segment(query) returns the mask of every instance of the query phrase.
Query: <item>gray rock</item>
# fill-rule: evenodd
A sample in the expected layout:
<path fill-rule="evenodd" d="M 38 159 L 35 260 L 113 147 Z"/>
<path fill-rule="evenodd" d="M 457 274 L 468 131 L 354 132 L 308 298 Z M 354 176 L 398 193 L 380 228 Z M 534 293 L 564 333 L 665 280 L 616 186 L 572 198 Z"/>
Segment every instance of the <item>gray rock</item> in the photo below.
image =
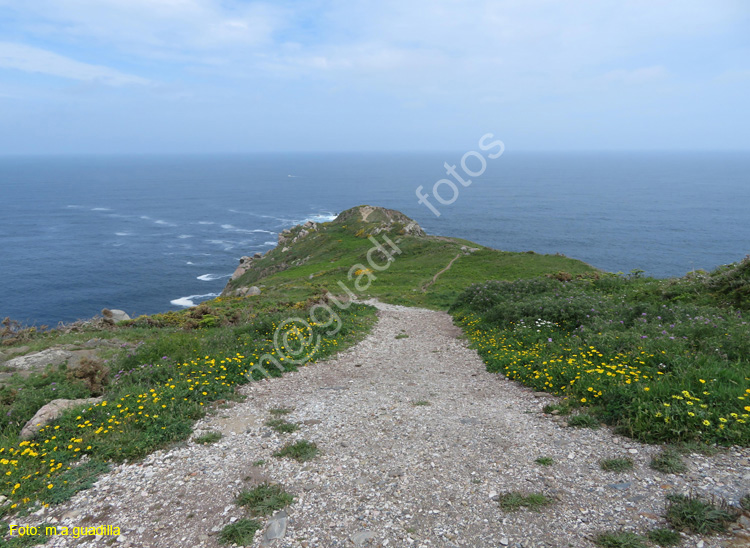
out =
<path fill-rule="evenodd" d="M 42 351 L 11 359 L 5 363 L 5 366 L 17 369 L 25 370 L 43 368 L 48 365 L 57 366 L 62 364 L 72 357 L 71 352 L 57 348 L 51 348 Z"/>
<path fill-rule="evenodd" d="M 115 309 L 111 309 L 111 318 L 114 322 L 118 322 L 122 321 L 129 320 L 131 319 L 129 315 L 125 312 L 123 310 Z"/>
<path fill-rule="evenodd" d="M 352 535 L 351 539 L 355 546 L 364 546 L 369 540 L 374 539 L 376 535 L 372 531 L 364 530 L 359 532 Z"/>
<path fill-rule="evenodd" d="M 257 296 L 261 294 L 261 290 L 256 285 L 251 287 L 242 287 L 235 290 L 235 294 L 242 297 L 251 296 Z"/>
<path fill-rule="evenodd" d="M 25 425 L 19 435 L 20 439 L 27 440 L 31 439 L 36 435 L 40 428 L 55 420 L 61 416 L 64 411 L 74 407 L 93 404 L 102 401 L 102 397 L 97 398 L 77 399 L 76 400 L 58 399 L 54 400 L 40 408 L 32 418 Z"/>
<path fill-rule="evenodd" d="M 253 258 L 262 258 L 262 254 L 260 252 L 256 252 L 253 256 Z"/>
<path fill-rule="evenodd" d="M 241 264 L 236 268 L 230 279 L 234 280 L 242 276 L 248 269 L 249 263 L 246 262 Z"/>
<path fill-rule="evenodd" d="M 286 532 L 288 520 L 288 516 L 284 510 L 281 510 L 272 517 L 264 533 L 261 546 L 271 546 L 271 541 L 283 538 Z"/>
<path fill-rule="evenodd" d="M 622 491 L 629 489 L 631 486 L 631 482 L 624 482 L 620 483 L 608 484 L 608 487 L 618 490 L 624 490 Z"/>

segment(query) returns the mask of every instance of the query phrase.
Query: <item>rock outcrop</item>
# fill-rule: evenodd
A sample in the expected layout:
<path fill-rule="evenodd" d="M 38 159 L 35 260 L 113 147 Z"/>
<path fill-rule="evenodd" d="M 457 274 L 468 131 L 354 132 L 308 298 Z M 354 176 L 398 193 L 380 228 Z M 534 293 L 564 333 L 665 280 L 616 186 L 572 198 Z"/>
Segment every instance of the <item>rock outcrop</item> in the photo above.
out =
<path fill-rule="evenodd" d="M 100 397 L 98 398 L 90 398 L 70 400 L 64 399 L 57 399 L 52 401 L 40 408 L 32 418 L 25 425 L 19 435 L 20 439 L 25 440 L 32 439 L 38 432 L 41 428 L 60 417 L 64 411 L 78 406 L 89 405 L 100 402 L 104 398 Z"/>

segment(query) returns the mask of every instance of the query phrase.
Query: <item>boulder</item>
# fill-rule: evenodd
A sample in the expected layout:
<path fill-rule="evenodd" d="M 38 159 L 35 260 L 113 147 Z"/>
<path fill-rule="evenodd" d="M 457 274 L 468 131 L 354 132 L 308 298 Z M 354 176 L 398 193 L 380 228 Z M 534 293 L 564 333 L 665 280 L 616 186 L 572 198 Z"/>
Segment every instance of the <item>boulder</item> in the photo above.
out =
<path fill-rule="evenodd" d="M 72 352 L 58 348 L 50 348 L 45 350 L 14 358 L 5 362 L 5 366 L 15 369 L 26 370 L 43 368 L 48 365 L 57 366 L 63 364 L 72 357 Z"/>
<path fill-rule="evenodd" d="M 116 323 L 122 321 L 131 320 L 130 316 L 122 310 L 116 309 L 111 309 L 111 319 Z"/>
<path fill-rule="evenodd" d="M 262 256 L 263 255 L 259 252 L 256 252 L 253 256 L 253 258 L 261 258 Z"/>
<path fill-rule="evenodd" d="M 234 280 L 242 276 L 247 270 L 246 265 L 248 265 L 248 263 L 244 263 L 239 266 L 238 266 L 234 272 L 231 277 L 231 280 Z"/>
<path fill-rule="evenodd" d="M 250 296 L 257 296 L 261 294 L 261 290 L 256 285 L 251 287 L 242 287 L 235 290 L 235 295 L 243 297 Z"/>
<path fill-rule="evenodd" d="M 19 434 L 20 439 L 25 440 L 31 439 L 38 433 L 39 429 L 60 417 L 65 410 L 75 407 L 85 405 L 90 405 L 102 401 L 102 397 L 90 398 L 70 400 L 64 399 L 57 399 L 52 401 L 40 408 L 32 418 L 28 421 Z"/>

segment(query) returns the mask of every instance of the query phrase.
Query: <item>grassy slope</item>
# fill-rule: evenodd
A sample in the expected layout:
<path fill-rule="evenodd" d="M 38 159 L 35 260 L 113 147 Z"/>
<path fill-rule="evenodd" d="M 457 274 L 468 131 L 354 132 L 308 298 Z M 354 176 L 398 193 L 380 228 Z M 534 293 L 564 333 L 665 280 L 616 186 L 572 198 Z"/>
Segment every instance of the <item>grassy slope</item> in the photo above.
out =
<path fill-rule="evenodd" d="M 711 274 L 697 273 L 678 279 L 660 280 L 608 275 L 564 283 L 553 279 L 519 280 L 512 283 L 484 283 L 466 290 L 451 308 L 491 370 L 500 372 L 533 388 L 563 396 L 569 407 L 587 407 L 597 417 L 617 427 L 621 432 L 648 442 L 696 441 L 710 443 L 749 445 L 750 437 L 750 326 L 744 316 L 750 308 L 750 258 L 733 265 L 721 267 Z"/>
<path fill-rule="evenodd" d="M 340 296 L 346 292 L 337 284 L 341 281 L 363 298 L 376 297 L 386 302 L 446 309 L 458 294 L 470 284 L 488 279 L 507 280 L 532 277 L 562 271 L 575 275 L 596 270 L 583 262 L 562 256 L 504 252 L 483 247 L 464 240 L 443 237 L 399 235 L 398 230 L 388 234 L 401 251 L 387 270 L 372 273 L 377 277 L 364 292 L 357 291 L 354 284 L 356 276 L 350 275 L 350 270 L 357 264 L 368 267 L 366 256 L 373 244 L 366 236 L 378 225 L 351 220 L 344 224 L 335 222 L 321 224 L 318 232 L 312 233 L 295 243 L 287 252 L 283 252 L 280 246 L 255 262 L 252 270 L 230 284 L 232 288 L 254 285 L 262 286 L 264 293 L 282 299 L 300 300 L 324 290 Z M 462 254 L 449 271 L 444 272 L 424 293 L 421 289 L 458 254 Z M 465 246 L 479 248 L 477 252 L 465 254 L 461 248 Z M 377 241 L 383 243 L 382 235 L 374 235 Z"/>

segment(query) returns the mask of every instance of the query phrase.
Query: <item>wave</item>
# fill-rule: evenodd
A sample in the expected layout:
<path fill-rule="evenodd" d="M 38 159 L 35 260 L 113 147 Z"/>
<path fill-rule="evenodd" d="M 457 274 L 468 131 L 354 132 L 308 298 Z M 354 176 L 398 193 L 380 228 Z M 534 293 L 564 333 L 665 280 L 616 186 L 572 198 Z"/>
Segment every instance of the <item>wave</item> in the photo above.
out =
<path fill-rule="evenodd" d="M 196 295 L 192 295 L 172 300 L 170 302 L 172 305 L 185 307 L 185 308 L 189 307 L 196 306 L 195 300 L 205 300 L 210 298 L 217 297 L 221 294 L 218 293 L 208 293 L 210 294 Z"/>
<path fill-rule="evenodd" d="M 83 209 L 84 207 L 85 206 L 77 205 L 67 205 L 66 208 L 75 209 Z"/>
<path fill-rule="evenodd" d="M 303 223 L 308 221 L 312 221 L 318 223 L 329 222 L 334 220 L 338 215 L 338 214 L 330 212 L 326 212 L 324 213 L 319 213 L 305 218 L 302 222 Z"/>
<path fill-rule="evenodd" d="M 231 274 L 223 275 L 208 273 L 209 274 L 204 274 L 197 277 L 197 279 L 204 281 L 213 281 L 218 280 L 223 278 L 227 278 L 231 276 Z"/>
<path fill-rule="evenodd" d="M 158 225 L 166 226 L 170 226 L 172 227 L 176 226 L 175 224 L 162 220 L 155 220 L 154 223 Z"/>
<path fill-rule="evenodd" d="M 194 263 L 190 261 L 187 261 L 186 264 L 189 265 L 194 265 Z"/>
<path fill-rule="evenodd" d="M 116 232 L 115 235 L 118 236 L 130 236 L 133 234 L 129 232 Z"/>
<path fill-rule="evenodd" d="M 221 227 L 226 230 L 238 233 L 244 233 L 248 234 L 257 233 L 261 233 L 276 234 L 276 232 L 270 231 L 263 229 L 244 229 L 236 227 L 230 224 L 222 224 Z"/>
<path fill-rule="evenodd" d="M 97 207 L 96 208 L 92 208 L 91 211 L 111 211 L 111 208 Z"/>
<path fill-rule="evenodd" d="M 199 221 L 198 224 L 203 225 L 211 225 L 215 224 L 214 222 L 210 221 Z"/>
<path fill-rule="evenodd" d="M 177 237 L 180 239 L 184 239 L 191 238 L 194 236 L 192 235 L 186 234 L 182 234 Z"/>
<path fill-rule="evenodd" d="M 263 243 L 263 245 L 268 246 L 276 246 L 278 242 L 272 241 L 267 241 Z"/>
<path fill-rule="evenodd" d="M 208 243 L 216 245 L 222 246 L 223 250 L 225 251 L 229 251 L 233 250 L 236 246 L 235 242 L 230 242 L 222 240 L 207 240 Z"/>

